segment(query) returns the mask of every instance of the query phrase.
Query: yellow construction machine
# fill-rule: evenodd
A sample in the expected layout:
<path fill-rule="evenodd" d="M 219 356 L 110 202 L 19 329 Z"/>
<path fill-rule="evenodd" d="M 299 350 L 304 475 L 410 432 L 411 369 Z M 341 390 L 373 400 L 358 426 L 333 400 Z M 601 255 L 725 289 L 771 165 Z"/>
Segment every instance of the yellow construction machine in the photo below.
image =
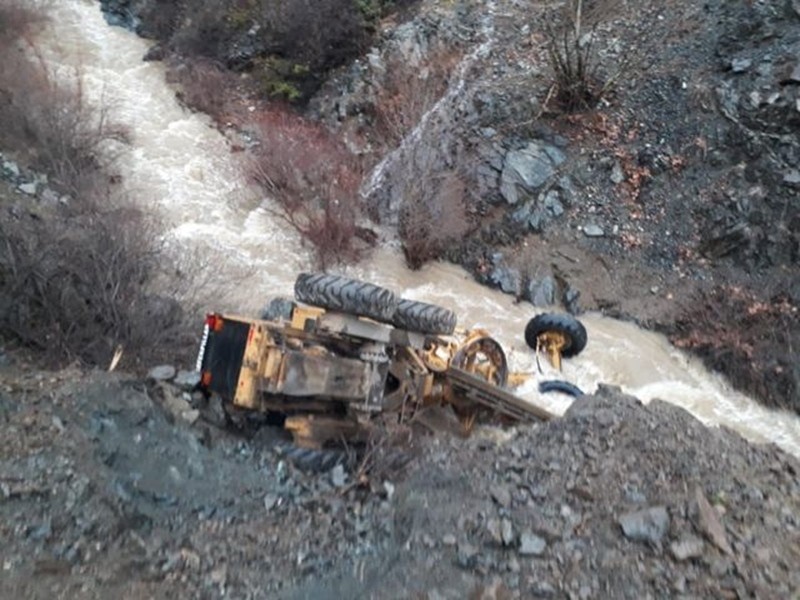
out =
<path fill-rule="evenodd" d="M 400 298 L 386 288 L 336 275 L 303 273 L 295 282 L 295 301 L 287 303 L 281 315 L 273 312 L 261 320 L 214 313 L 207 316 L 197 366 L 200 376 L 200 389 L 208 396 L 218 396 L 226 407 L 235 411 L 255 411 L 273 417 L 292 433 L 296 445 L 311 448 L 357 438 L 362 429 L 360 415 L 393 412 L 402 422 L 427 406 L 449 403 L 468 429 L 482 411 L 521 421 L 548 420 L 551 414 L 507 391 L 531 375 L 510 373 L 505 351 L 484 329 L 457 330 L 455 314 L 444 307 Z M 557 366 L 562 355 L 573 356 L 586 345 L 586 329 L 573 317 L 549 313 L 534 317 L 527 325 L 524 338 L 533 349 L 546 352 Z"/>

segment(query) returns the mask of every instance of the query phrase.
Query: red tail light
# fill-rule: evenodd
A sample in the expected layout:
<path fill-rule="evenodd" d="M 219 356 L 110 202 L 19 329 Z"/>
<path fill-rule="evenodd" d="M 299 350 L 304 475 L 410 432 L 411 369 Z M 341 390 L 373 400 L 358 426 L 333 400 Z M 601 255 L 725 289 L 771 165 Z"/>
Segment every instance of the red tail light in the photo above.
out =
<path fill-rule="evenodd" d="M 212 376 L 211 372 L 209 371 L 203 371 L 201 377 L 201 385 L 205 387 L 207 387 L 211 384 Z"/>
<path fill-rule="evenodd" d="M 209 314 L 206 318 L 205 323 L 209 328 L 210 331 L 220 331 L 223 326 L 223 318 L 216 314 Z"/>

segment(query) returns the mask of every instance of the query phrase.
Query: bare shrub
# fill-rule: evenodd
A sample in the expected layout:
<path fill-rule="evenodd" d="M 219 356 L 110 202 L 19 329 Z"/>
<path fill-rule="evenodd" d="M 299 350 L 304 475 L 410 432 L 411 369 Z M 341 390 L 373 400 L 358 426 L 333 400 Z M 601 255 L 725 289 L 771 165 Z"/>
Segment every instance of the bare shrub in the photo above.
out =
<path fill-rule="evenodd" d="M 107 107 L 96 109 L 87 101 L 83 84 L 83 73 L 79 69 L 65 77 L 60 77 L 48 66 L 32 44 L 25 41 L 18 45 L 4 46 L 0 53 L 0 144 L 9 147 L 26 148 L 30 150 L 30 160 L 39 169 L 47 172 L 57 187 L 73 195 L 79 195 L 93 187 L 101 166 L 98 161 L 101 147 L 111 140 L 122 142 L 128 139 L 125 130 L 109 121 Z"/>
<path fill-rule="evenodd" d="M 408 179 L 405 191 L 405 201 L 400 214 L 398 230 L 407 264 L 411 269 L 418 269 L 427 262 L 441 258 L 451 245 L 458 244 L 472 228 L 466 207 L 467 191 L 464 179 L 456 172 L 450 171 L 437 175 L 430 171 L 424 175 Z"/>
<path fill-rule="evenodd" d="M 356 56 L 364 49 L 368 39 L 362 15 L 356 2 L 337 0 L 258 0 L 257 21 L 262 27 L 262 34 L 271 54 L 281 56 L 308 67 L 314 74 L 342 64 Z"/>
<path fill-rule="evenodd" d="M 302 240 L 313 247 L 316 267 L 324 271 L 333 264 L 355 262 L 361 257 L 365 248 L 360 242 L 365 239 L 357 223 L 361 215 L 358 191 L 363 175 L 361 162 L 338 140 L 321 125 L 307 121 L 285 110 L 274 109 L 259 116 L 257 127 L 261 143 L 255 151 L 250 168 L 250 177 L 275 201 L 277 208 L 272 211 L 298 232 Z"/>
<path fill-rule="evenodd" d="M 99 191 L 96 196 L 84 196 L 44 219 L 0 217 L 0 327 L 5 337 L 12 338 L 24 347 L 38 351 L 48 362 L 56 365 L 75 360 L 92 365 L 107 366 L 117 346 L 122 346 L 128 356 L 146 360 L 157 356 L 163 350 L 175 351 L 174 342 L 179 339 L 182 309 L 175 299 L 150 293 L 149 288 L 163 258 L 156 243 L 158 232 L 156 225 L 143 212 L 119 202 L 113 203 Z M 169 339 L 170 345 L 160 346 Z"/>
<path fill-rule="evenodd" d="M 594 107 L 613 87 L 626 66 L 626 62 L 622 63 L 613 74 L 605 74 L 601 72 L 601 62 L 597 52 L 598 25 L 602 14 L 595 8 L 591 17 L 586 13 L 583 0 L 569 0 L 558 13 L 551 13 L 544 21 L 544 28 L 547 41 L 547 51 L 554 74 L 554 98 L 565 111 L 576 111 Z"/>

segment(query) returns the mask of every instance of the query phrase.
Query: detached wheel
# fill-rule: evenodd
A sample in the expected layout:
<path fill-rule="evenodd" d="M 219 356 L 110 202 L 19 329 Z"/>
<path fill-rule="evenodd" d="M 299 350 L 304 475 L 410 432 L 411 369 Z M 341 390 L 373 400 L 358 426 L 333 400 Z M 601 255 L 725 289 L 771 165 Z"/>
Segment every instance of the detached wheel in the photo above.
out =
<path fill-rule="evenodd" d="M 297 277 L 294 290 L 296 299 L 301 302 L 334 311 L 347 313 L 389 323 L 397 309 L 399 300 L 392 291 L 372 284 L 337 275 L 302 273 Z"/>
<path fill-rule="evenodd" d="M 525 340 L 529 347 L 536 350 L 538 339 L 545 334 L 560 334 L 563 338 L 563 344 L 560 349 L 561 355 L 568 358 L 578 355 L 585 347 L 587 342 L 587 333 L 582 323 L 568 314 L 546 313 L 536 316 L 529 321 L 525 329 Z"/>
<path fill-rule="evenodd" d="M 401 299 L 398 305 L 391 322 L 395 327 L 424 334 L 441 335 L 451 335 L 455 329 L 457 320 L 454 312 L 441 306 L 415 301 Z"/>

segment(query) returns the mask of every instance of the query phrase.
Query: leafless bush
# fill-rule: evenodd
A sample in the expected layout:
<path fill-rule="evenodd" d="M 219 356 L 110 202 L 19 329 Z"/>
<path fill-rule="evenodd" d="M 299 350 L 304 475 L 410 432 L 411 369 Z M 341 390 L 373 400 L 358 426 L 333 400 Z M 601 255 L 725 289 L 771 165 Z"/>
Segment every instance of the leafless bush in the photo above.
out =
<path fill-rule="evenodd" d="M 411 443 L 412 439 L 412 431 L 406 426 L 394 424 L 391 428 L 384 424 L 374 423 L 371 428 L 364 448 L 352 454 L 350 462 L 355 465 L 352 475 L 352 483 L 344 487 L 339 493 L 344 494 L 356 487 L 369 487 L 377 490 L 381 489 L 384 481 L 397 481 L 414 459 L 416 453 Z"/>
<path fill-rule="evenodd" d="M 600 21 L 598 14 L 593 14 L 591 20 L 586 13 L 583 0 L 569 0 L 559 13 L 551 13 L 544 21 L 544 28 L 547 41 L 547 50 L 554 73 L 554 98 L 565 111 L 576 111 L 594 107 L 613 87 L 624 69 L 625 62 L 612 74 L 601 73 L 601 62 L 597 52 L 598 25 Z"/>
<path fill-rule="evenodd" d="M 79 195 L 95 186 L 95 179 L 100 170 L 100 148 L 109 141 L 126 141 L 126 132 L 109 121 L 107 108 L 95 109 L 87 100 L 83 84 L 83 73 L 78 69 L 67 77 L 60 77 L 48 66 L 32 44 L 20 38 L 17 42 L 0 47 L 0 142 L 3 146 L 29 149 L 32 163 L 41 170 L 46 171 L 58 188 L 73 195 Z"/>
<path fill-rule="evenodd" d="M 411 269 L 418 269 L 427 262 L 441 258 L 450 245 L 458 243 L 472 228 L 466 207 L 467 191 L 464 180 L 458 173 L 451 171 L 438 175 L 433 171 L 429 171 L 423 176 L 409 178 L 404 194 L 405 202 L 401 210 L 398 230 L 407 264 Z"/>
<path fill-rule="evenodd" d="M 91 365 L 107 366 L 116 347 L 122 346 L 128 356 L 144 359 L 158 355 L 161 342 L 169 340 L 172 353 L 179 338 L 182 310 L 177 300 L 150 293 L 149 288 L 163 258 L 156 243 L 158 232 L 156 224 L 140 211 L 119 202 L 113 203 L 99 191 L 96 197 L 84 196 L 46 218 L 0 218 L 0 325 L 5 335 L 25 347 L 38 351 L 53 365 L 76 359 Z"/>
<path fill-rule="evenodd" d="M 277 205 L 274 213 L 300 234 L 302 240 L 312 245 L 317 268 L 324 270 L 333 264 L 355 262 L 363 255 L 365 238 L 357 224 L 360 214 L 358 190 L 363 175 L 361 163 L 347 148 L 320 125 L 309 122 L 287 111 L 272 110 L 260 116 L 257 125 L 261 143 L 255 151 L 250 168 L 251 177 Z"/>

